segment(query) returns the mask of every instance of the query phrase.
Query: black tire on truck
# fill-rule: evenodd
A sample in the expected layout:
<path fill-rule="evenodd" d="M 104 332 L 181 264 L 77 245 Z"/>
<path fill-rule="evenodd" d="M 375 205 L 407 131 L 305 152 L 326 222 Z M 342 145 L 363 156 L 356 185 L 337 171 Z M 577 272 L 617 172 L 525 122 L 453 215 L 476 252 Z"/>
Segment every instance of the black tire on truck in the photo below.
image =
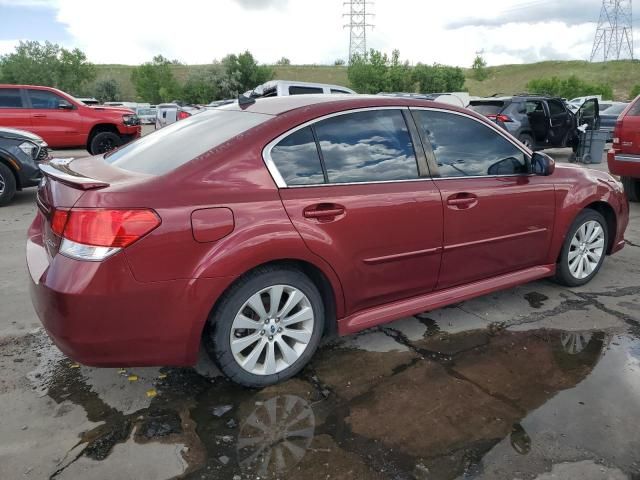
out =
<path fill-rule="evenodd" d="M 121 137 L 117 134 L 113 132 L 107 131 L 103 131 L 94 135 L 90 142 L 90 146 L 89 151 L 92 155 L 97 155 L 105 153 L 119 147 L 122 143 Z"/>
<path fill-rule="evenodd" d="M 633 202 L 640 202 L 640 180 L 632 177 L 621 177 L 621 181 L 624 187 L 625 192 L 629 200 Z"/>
<path fill-rule="evenodd" d="M 0 162 L 0 207 L 7 205 L 13 198 L 15 194 L 17 188 L 16 184 L 16 180 L 13 173 L 8 166 Z"/>

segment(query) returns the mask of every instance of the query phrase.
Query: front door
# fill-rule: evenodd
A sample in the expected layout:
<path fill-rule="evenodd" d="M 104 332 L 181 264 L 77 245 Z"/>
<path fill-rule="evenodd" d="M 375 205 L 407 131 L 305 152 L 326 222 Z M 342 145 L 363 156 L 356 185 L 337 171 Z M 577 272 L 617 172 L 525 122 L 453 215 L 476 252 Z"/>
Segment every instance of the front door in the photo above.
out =
<path fill-rule="evenodd" d="M 555 208 L 554 186 L 549 177 L 539 177 L 528 174 L 530 161 L 523 150 L 500 132 L 481 121 L 470 116 L 444 111 L 415 109 L 414 116 L 437 165 L 436 185 L 442 194 L 444 209 L 444 233 L 442 266 L 437 288 L 442 289 L 496 276 L 544 263 L 550 245 Z"/>
<path fill-rule="evenodd" d="M 564 147 L 571 136 L 574 125 L 573 116 L 561 100 L 552 99 L 547 101 L 549 112 L 549 121 L 550 127 L 548 137 L 548 145 L 555 147 Z"/>
<path fill-rule="evenodd" d="M 330 264 L 337 274 L 344 288 L 347 314 L 373 306 L 431 291 L 435 288 L 440 267 L 442 239 L 442 203 L 440 194 L 432 179 L 419 176 L 414 147 L 401 109 L 374 109 L 346 113 L 319 121 L 289 135 L 272 148 L 270 155 L 286 185 L 281 185 L 280 194 L 288 215 L 310 250 Z"/>
<path fill-rule="evenodd" d="M 31 105 L 31 115 L 32 131 L 42 137 L 51 147 L 75 147 L 83 145 L 84 141 L 82 133 L 82 117 L 77 108 L 67 100 L 51 91 L 35 89 L 27 89 Z"/>

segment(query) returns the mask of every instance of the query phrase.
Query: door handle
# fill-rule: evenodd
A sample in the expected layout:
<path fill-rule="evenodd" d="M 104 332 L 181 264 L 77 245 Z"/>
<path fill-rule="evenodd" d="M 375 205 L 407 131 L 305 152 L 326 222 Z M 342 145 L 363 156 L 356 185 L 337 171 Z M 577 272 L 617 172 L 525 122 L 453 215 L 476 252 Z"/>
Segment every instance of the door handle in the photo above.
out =
<path fill-rule="evenodd" d="M 319 204 L 310 206 L 304 209 L 303 214 L 304 218 L 315 219 L 332 219 L 339 216 L 344 215 L 345 211 L 346 210 L 344 206 L 335 204 Z"/>
<path fill-rule="evenodd" d="M 459 193 L 448 197 L 447 201 L 447 205 L 454 208 L 459 209 L 465 209 L 474 207 L 478 203 L 478 199 L 476 195 L 468 193 Z"/>
<path fill-rule="evenodd" d="M 47 116 L 46 114 L 36 113 L 34 113 L 33 116 L 37 118 L 46 118 Z"/>

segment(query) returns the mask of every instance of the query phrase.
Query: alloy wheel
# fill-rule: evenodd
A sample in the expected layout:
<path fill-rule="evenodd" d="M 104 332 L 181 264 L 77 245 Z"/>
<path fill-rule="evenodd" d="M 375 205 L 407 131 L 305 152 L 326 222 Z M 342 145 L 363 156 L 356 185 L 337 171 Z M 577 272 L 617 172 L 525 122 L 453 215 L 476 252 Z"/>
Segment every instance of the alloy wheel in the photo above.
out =
<path fill-rule="evenodd" d="M 586 222 L 577 229 L 571 242 L 568 254 L 569 271 L 573 277 L 580 280 L 589 277 L 597 268 L 604 253 L 605 241 L 605 233 L 601 224 L 595 220 L 591 220 Z"/>
<path fill-rule="evenodd" d="M 0 173 L 0 194 L 1 196 L 4 192 L 6 187 L 5 179 L 4 178 Z"/>
<path fill-rule="evenodd" d="M 305 351 L 312 337 L 314 322 L 314 313 L 310 300 L 301 290 L 289 285 L 274 285 L 261 290 L 250 297 L 239 310 L 232 323 L 230 335 L 230 347 L 235 360 L 245 371 L 255 375 L 271 375 L 281 372 L 295 363 Z"/>

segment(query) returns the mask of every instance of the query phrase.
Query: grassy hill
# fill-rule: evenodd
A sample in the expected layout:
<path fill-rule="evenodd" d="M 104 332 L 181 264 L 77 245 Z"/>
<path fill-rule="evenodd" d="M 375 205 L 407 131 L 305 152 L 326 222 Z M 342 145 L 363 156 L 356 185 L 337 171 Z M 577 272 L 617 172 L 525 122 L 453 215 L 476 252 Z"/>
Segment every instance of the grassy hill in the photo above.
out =
<path fill-rule="evenodd" d="M 607 83 L 612 85 L 616 99 L 626 99 L 632 87 L 640 82 L 640 61 L 621 61 L 605 63 L 592 63 L 581 61 L 550 61 L 533 64 L 517 65 L 505 65 L 488 68 L 489 77 L 480 83 L 471 77 L 471 70 L 465 70 L 467 76 L 466 87 L 472 95 L 484 96 L 496 93 L 514 94 L 526 91 L 526 85 L 531 79 L 555 76 L 566 77 L 574 74 L 589 83 Z M 302 66 L 274 66 L 275 78 L 282 79 L 337 84 L 348 86 L 347 67 L 341 66 L 300 65 Z M 130 80 L 133 67 L 125 65 L 97 65 L 97 79 L 110 78 L 117 80 L 121 87 L 124 100 L 135 99 L 135 91 Z M 205 65 L 172 65 L 175 76 L 181 83 L 185 81 L 191 71 L 207 66 Z"/>

